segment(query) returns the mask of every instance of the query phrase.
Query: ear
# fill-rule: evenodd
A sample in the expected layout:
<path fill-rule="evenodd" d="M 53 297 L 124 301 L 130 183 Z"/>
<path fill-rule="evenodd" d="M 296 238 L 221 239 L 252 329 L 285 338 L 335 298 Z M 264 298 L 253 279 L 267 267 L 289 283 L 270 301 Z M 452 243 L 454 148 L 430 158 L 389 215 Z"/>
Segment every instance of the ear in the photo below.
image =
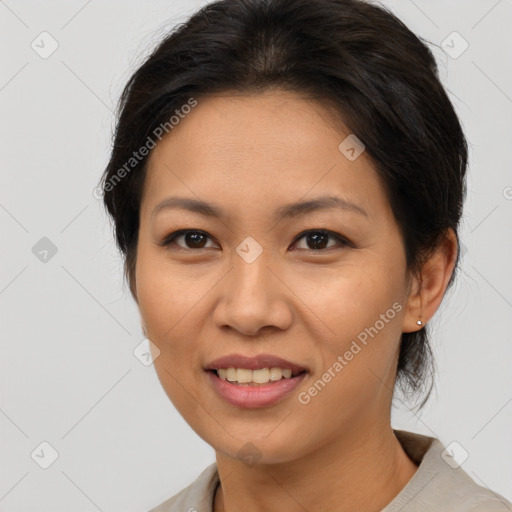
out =
<path fill-rule="evenodd" d="M 129 286 L 131 294 L 133 298 L 137 305 L 138 305 L 138 301 L 136 285 L 135 279 L 131 280 L 130 281 Z"/>
<path fill-rule="evenodd" d="M 455 266 L 458 249 L 457 238 L 452 228 L 448 228 L 445 233 L 439 245 L 422 267 L 420 274 L 412 277 L 406 304 L 406 311 L 403 318 L 402 332 L 413 332 L 421 329 L 424 325 L 416 325 L 419 319 L 425 324 L 432 318 L 441 303 Z"/>
<path fill-rule="evenodd" d="M 136 285 L 136 277 L 135 262 L 132 262 L 127 256 L 124 265 L 124 274 L 125 278 L 128 283 L 130 292 L 133 298 L 138 306 L 138 301 Z"/>

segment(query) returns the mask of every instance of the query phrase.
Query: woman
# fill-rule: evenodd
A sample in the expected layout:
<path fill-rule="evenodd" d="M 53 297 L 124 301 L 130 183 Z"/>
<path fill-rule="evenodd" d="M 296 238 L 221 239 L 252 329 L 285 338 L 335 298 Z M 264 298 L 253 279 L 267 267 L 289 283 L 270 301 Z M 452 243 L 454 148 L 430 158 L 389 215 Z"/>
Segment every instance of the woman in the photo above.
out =
<path fill-rule="evenodd" d="M 390 411 L 395 386 L 427 400 L 431 385 L 431 359 L 427 327 L 454 278 L 459 255 L 458 230 L 464 200 L 467 146 L 459 121 L 438 78 L 435 61 L 429 49 L 394 16 L 382 8 L 356 0 L 220 0 L 205 7 L 167 36 L 134 74 L 123 92 L 112 155 L 103 179 L 104 202 L 114 221 L 117 243 L 125 257 L 126 277 L 139 308 L 144 332 L 151 344 L 157 374 L 170 400 L 198 435 L 216 450 L 216 463 L 206 468 L 192 485 L 152 510 L 156 511 L 247 512 L 266 510 L 309 511 L 484 511 L 512 509 L 503 497 L 474 483 L 437 439 L 391 428 Z"/>

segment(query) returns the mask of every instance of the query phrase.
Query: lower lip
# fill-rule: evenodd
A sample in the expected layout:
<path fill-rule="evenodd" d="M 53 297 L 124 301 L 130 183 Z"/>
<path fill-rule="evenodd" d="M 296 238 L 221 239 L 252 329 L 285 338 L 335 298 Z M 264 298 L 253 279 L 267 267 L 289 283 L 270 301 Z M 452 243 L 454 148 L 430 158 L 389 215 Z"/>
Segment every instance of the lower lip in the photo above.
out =
<path fill-rule="evenodd" d="M 226 380 L 221 379 L 214 371 L 207 371 L 210 379 L 214 387 L 220 396 L 228 402 L 235 406 L 247 408 L 266 407 L 278 403 L 293 391 L 303 381 L 307 374 L 307 371 L 295 377 L 285 378 L 268 384 L 250 385 L 245 385 L 233 384 Z"/>

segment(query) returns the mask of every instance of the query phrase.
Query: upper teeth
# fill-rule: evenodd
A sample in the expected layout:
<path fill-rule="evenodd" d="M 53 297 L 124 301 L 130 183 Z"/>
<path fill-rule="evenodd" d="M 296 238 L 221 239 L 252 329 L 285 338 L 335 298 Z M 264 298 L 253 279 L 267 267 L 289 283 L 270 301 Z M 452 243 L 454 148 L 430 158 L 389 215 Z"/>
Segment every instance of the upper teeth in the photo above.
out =
<path fill-rule="evenodd" d="M 254 382 L 257 383 L 266 383 L 270 381 L 268 380 L 275 381 L 279 380 L 283 377 L 289 379 L 292 375 L 292 369 L 282 369 L 277 367 L 269 368 L 264 368 L 255 370 L 231 367 L 226 369 L 218 369 L 217 372 L 220 378 L 233 382 L 246 383 Z"/>

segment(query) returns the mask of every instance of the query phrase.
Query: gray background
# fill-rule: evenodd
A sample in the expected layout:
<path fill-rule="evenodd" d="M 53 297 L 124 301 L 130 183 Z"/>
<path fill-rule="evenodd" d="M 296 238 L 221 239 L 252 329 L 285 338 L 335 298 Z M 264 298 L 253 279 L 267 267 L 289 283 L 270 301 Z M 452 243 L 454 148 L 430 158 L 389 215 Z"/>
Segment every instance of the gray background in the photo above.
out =
<path fill-rule="evenodd" d="M 180 417 L 161 388 L 152 366 L 145 366 L 132 352 L 143 340 L 137 309 L 122 281 L 121 260 L 115 249 L 110 225 L 93 191 L 107 161 L 114 122 L 113 110 L 123 84 L 168 28 L 183 20 L 205 1 L 0 1 L 0 131 L 0 226 L 2 238 L 0 257 L 0 511 L 139 511 L 152 507 L 190 483 L 214 458 L 214 450 L 200 439 Z M 512 115 L 512 0 L 453 1 L 399 0 L 387 3 L 415 33 L 447 49 L 434 48 L 442 78 L 459 113 L 472 149 L 462 236 L 464 246 L 463 271 L 432 322 L 437 363 L 437 391 L 421 414 L 416 415 L 399 399 L 393 413 L 393 426 L 434 436 L 468 454 L 462 466 L 475 480 L 512 500 L 512 345 L 511 341 L 512 275 L 511 269 L 512 229 L 511 119 Z M 50 51 L 53 39 L 59 44 L 57 50 L 45 59 L 31 47 L 32 41 L 40 51 Z M 39 466 L 51 460 L 51 449 L 40 443 L 48 442 L 59 456 L 47 470 Z M 47 240 L 46 236 L 58 250 L 53 256 Z M 459 57 L 465 43 L 454 30 L 470 45 Z"/>

